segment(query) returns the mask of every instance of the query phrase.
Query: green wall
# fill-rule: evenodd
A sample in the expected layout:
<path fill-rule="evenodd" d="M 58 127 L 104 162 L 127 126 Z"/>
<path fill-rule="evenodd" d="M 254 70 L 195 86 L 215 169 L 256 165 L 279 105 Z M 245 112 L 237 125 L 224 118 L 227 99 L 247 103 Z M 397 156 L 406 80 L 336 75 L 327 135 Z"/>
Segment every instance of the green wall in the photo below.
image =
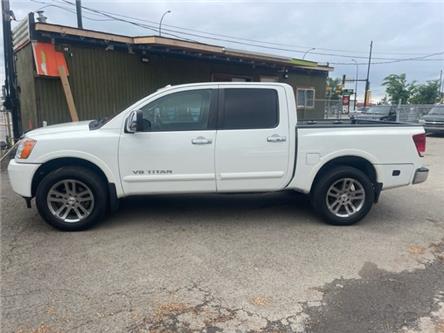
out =
<path fill-rule="evenodd" d="M 291 85 L 294 89 L 295 97 L 296 95 L 296 88 L 315 88 L 315 107 L 312 109 L 308 108 L 304 109 L 297 108 L 298 115 L 298 119 L 308 120 L 323 119 L 324 117 L 325 102 L 324 102 L 326 90 L 326 84 L 327 72 L 323 75 L 315 75 L 312 73 L 289 73 L 289 76 L 287 80 L 283 81 Z"/>
<path fill-rule="evenodd" d="M 241 75 L 253 77 L 253 81 L 258 81 L 261 75 L 277 76 L 281 82 L 287 82 L 295 88 L 300 87 L 312 87 L 316 89 L 316 98 L 322 98 L 325 94 L 325 84 L 327 73 L 316 71 L 289 72 L 286 80 L 282 73 L 274 69 L 255 68 L 251 65 L 241 64 L 218 63 L 214 61 L 147 54 L 148 63 L 141 62 L 141 54 L 131 54 L 127 52 L 74 46 L 68 46 L 69 50 L 65 54 L 70 74 L 69 79 L 79 118 L 85 120 L 115 115 L 139 99 L 168 84 L 175 84 L 211 81 L 213 73 L 220 73 Z M 32 118 L 34 127 L 42 125 L 42 121 L 52 124 L 70 121 L 69 113 L 59 78 L 35 77 L 30 44 L 29 45 L 18 52 L 18 59 L 17 64 L 19 80 L 22 90 L 20 97 L 21 103 L 21 112 L 24 117 L 23 128 L 28 130 L 28 123 L 25 119 Z M 312 119 L 318 119 L 323 117 L 323 106 L 318 104 L 315 110 L 306 111 L 302 110 L 298 112 L 301 117 Z"/>

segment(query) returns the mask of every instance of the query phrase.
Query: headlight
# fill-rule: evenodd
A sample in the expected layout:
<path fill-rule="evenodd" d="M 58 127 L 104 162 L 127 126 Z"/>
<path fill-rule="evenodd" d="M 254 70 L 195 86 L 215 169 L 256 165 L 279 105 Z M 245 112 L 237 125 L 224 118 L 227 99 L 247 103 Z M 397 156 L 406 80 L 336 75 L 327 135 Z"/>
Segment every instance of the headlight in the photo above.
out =
<path fill-rule="evenodd" d="M 419 124 L 425 124 L 425 120 L 424 119 L 420 119 L 419 122 Z"/>
<path fill-rule="evenodd" d="M 24 139 L 20 141 L 15 157 L 18 159 L 27 159 L 30 155 L 37 141 L 32 139 Z"/>

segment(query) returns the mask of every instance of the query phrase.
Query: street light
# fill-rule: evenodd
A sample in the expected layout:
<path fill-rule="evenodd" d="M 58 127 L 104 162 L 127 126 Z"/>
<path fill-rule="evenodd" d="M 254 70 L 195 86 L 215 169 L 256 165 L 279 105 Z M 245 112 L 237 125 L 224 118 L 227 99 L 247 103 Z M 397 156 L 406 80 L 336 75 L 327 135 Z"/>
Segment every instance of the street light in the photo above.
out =
<path fill-rule="evenodd" d="M 304 60 L 306 55 L 311 51 L 315 50 L 317 48 L 311 48 L 305 52 L 302 58 Z"/>
<path fill-rule="evenodd" d="M 354 106 L 353 110 L 356 111 L 357 97 L 357 92 L 358 78 L 359 66 L 358 62 L 354 59 L 350 59 L 355 63 L 356 67 L 355 82 L 355 90 L 354 94 L 355 94 Z"/>
<path fill-rule="evenodd" d="M 170 10 L 166 10 L 168 11 L 164 12 L 159 23 L 159 36 L 161 36 L 161 30 L 162 22 L 165 16 L 166 15 L 172 12 Z"/>

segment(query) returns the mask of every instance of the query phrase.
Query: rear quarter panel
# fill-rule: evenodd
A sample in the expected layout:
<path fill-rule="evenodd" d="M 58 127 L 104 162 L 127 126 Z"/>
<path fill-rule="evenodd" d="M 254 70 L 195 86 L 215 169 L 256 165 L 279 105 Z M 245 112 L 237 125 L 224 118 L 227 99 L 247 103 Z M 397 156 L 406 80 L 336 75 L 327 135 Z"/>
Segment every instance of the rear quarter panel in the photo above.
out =
<path fill-rule="evenodd" d="M 424 132 L 423 127 L 399 126 L 392 127 L 337 127 L 315 128 L 298 128 L 297 153 L 295 176 L 288 187 L 306 193 L 310 192 L 312 184 L 319 170 L 328 162 L 343 156 L 356 156 L 368 160 L 375 168 L 378 182 L 383 183 L 384 189 L 410 184 L 413 177 L 413 171 L 423 165 L 423 161 L 417 152 L 412 136 Z M 393 177 L 391 172 L 396 169 L 401 169 L 401 176 Z"/>

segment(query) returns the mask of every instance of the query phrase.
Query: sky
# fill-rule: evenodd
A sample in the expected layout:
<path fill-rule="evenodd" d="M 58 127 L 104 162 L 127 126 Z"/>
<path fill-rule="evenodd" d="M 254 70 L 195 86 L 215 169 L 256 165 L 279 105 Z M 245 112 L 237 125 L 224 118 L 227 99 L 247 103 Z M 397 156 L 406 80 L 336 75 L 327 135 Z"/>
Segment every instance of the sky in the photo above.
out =
<path fill-rule="evenodd" d="M 355 78 L 357 69 L 359 79 L 365 79 L 367 72 L 367 60 L 370 41 L 373 41 L 373 59 L 370 71 L 370 86 L 375 102 L 384 96 L 383 80 L 387 75 L 405 73 L 409 81 L 423 82 L 439 79 L 440 71 L 444 69 L 444 1 L 308 1 L 213 1 L 207 0 L 195 1 L 125 1 L 83 0 L 81 5 L 94 9 L 114 13 L 141 20 L 136 22 L 149 25 L 150 29 L 121 22 L 84 10 L 84 28 L 128 35 L 156 35 L 158 23 L 164 11 L 171 10 L 163 19 L 162 32 L 189 39 L 237 49 L 254 51 L 298 58 L 316 61 L 324 64 L 328 62 L 335 70 L 329 76 Z M 48 23 L 76 26 L 74 7 L 68 3 L 75 0 L 10 0 L 12 9 L 18 21 L 26 17 L 27 13 L 43 8 Z M 358 85 L 358 100 L 363 98 L 364 82 Z M 4 79 L 2 42 L 0 78 Z M 354 83 L 348 83 L 347 88 L 354 88 Z M 412 58 L 416 61 L 405 61 Z"/>

